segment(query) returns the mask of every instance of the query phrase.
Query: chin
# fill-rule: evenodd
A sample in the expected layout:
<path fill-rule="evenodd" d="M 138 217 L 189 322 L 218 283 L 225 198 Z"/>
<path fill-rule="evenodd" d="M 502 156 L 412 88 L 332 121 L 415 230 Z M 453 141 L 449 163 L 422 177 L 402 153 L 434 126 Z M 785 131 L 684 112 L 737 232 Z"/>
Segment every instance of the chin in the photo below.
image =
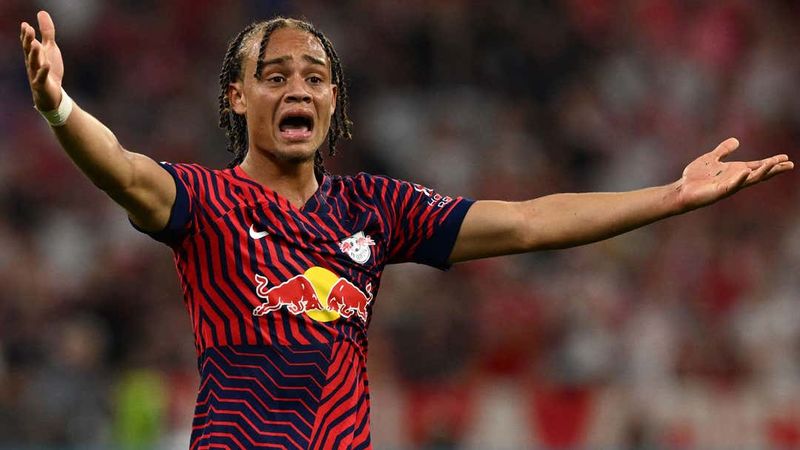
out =
<path fill-rule="evenodd" d="M 272 152 L 277 159 L 294 164 L 301 164 L 309 161 L 313 162 L 318 146 L 314 146 L 310 144 L 298 144 L 290 145 L 286 147 L 277 149 L 276 151 Z"/>
<path fill-rule="evenodd" d="M 261 155 L 276 162 L 297 165 L 305 163 L 309 161 L 313 163 L 316 151 L 322 144 L 323 139 L 318 138 L 297 142 L 289 142 L 276 136 L 275 137 L 264 139 L 262 145 L 256 145 Z"/>

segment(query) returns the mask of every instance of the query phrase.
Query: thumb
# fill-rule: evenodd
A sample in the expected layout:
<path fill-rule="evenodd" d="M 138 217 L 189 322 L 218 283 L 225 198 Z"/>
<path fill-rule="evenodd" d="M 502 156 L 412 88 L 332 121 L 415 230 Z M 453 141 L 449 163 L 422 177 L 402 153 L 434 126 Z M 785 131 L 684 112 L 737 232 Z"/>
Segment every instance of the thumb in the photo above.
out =
<path fill-rule="evenodd" d="M 716 156 L 717 160 L 721 160 L 739 147 L 739 143 L 738 139 L 734 138 L 728 138 L 717 146 L 712 153 Z"/>

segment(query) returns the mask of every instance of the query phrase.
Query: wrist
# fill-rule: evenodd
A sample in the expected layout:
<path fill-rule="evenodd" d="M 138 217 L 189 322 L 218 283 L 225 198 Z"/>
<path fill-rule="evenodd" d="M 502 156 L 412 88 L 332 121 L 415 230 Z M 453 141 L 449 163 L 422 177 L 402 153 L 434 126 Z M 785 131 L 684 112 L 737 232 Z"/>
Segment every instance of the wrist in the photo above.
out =
<path fill-rule="evenodd" d="M 696 208 L 688 205 L 683 194 L 683 180 L 678 180 L 665 186 L 663 186 L 665 191 L 662 197 L 663 204 L 666 206 L 668 212 L 667 216 L 680 215 Z"/>
<path fill-rule="evenodd" d="M 62 87 L 61 90 L 61 100 L 56 108 L 48 111 L 43 111 L 34 106 L 52 127 L 59 127 L 65 124 L 72 111 L 75 103 Z"/>

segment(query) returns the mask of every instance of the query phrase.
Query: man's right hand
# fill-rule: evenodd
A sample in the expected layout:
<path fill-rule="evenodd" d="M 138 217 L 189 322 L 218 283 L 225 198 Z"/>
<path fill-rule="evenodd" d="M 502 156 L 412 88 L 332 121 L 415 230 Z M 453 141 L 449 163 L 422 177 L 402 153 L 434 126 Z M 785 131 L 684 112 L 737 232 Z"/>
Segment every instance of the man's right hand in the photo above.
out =
<path fill-rule="evenodd" d="M 67 154 L 87 177 L 127 211 L 134 223 L 147 231 L 158 231 L 167 224 L 176 195 L 176 185 L 171 175 L 157 163 L 147 156 L 126 150 L 119 142 L 113 132 L 95 118 L 74 103 L 68 120 L 62 125 L 50 128 Z M 41 35 L 41 41 L 36 39 L 36 30 L 26 22 L 21 23 L 20 39 L 25 56 L 25 64 L 35 106 L 40 111 L 46 112 L 58 109 L 62 100 L 62 83 L 64 72 L 62 55 L 55 41 L 55 29 L 52 18 L 46 11 L 40 11 L 37 15 L 38 25 Z"/>
<path fill-rule="evenodd" d="M 55 41 L 55 29 L 53 21 L 49 14 L 43 10 L 36 14 L 41 35 L 41 42 L 36 39 L 36 30 L 26 22 L 22 22 L 20 38 L 25 57 L 26 70 L 33 97 L 34 105 L 41 111 L 50 111 L 55 109 L 59 106 L 61 99 L 61 88 L 64 72 L 64 67 L 61 53 Z"/>

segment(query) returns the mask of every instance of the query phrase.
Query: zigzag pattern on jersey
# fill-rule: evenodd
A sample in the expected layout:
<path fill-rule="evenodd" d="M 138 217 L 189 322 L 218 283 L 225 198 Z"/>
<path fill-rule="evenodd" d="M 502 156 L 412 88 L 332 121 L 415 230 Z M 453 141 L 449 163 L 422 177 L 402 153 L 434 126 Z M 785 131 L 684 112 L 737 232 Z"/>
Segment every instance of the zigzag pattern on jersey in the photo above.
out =
<path fill-rule="evenodd" d="M 353 346 L 338 342 L 334 347 L 335 355 L 342 355 L 331 364 L 317 415 L 309 450 L 370 449 L 368 392 L 364 360 L 356 355 L 357 349 Z"/>
<path fill-rule="evenodd" d="M 191 444 L 191 450 L 207 447 L 246 448 L 260 447 L 269 448 L 309 449 L 312 435 L 320 422 L 319 409 L 331 382 L 345 392 L 354 390 L 357 379 L 350 366 L 360 360 L 351 345 L 340 342 L 329 346 L 315 345 L 294 348 L 277 346 L 233 346 L 209 348 L 204 352 L 200 369 L 202 379 L 195 412 Z"/>

